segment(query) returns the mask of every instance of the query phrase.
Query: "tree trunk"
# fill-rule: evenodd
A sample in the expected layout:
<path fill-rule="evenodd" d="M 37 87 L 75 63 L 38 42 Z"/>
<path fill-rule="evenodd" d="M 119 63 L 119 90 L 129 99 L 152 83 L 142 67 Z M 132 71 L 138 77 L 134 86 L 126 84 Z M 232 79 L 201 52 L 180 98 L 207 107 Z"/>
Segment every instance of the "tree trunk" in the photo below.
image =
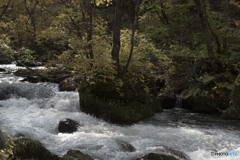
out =
<path fill-rule="evenodd" d="M 89 10 L 88 9 L 89 13 L 88 11 L 89 19 L 89 26 L 87 34 L 88 34 L 87 37 L 87 41 L 89 53 L 91 59 L 95 58 L 94 57 L 92 43 L 93 29 L 93 16 L 92 9 L 90 9 L 91 6 L 89 6 Z"/>
<path fill-rule="evenodd" d="M 33 8 L 31 10 L 30 6 L 29 9 L 27 5 L 27 0 L 24 0 L 25 6 L 25 8 L 29 17 L 26 24 L 30 21 L 33 28 L 33 43 L 35 52 L 37 55 L 38 50 L 37 48 L 36 33 L 37 35 L 36 31 L 35 16 L 34 18 L 35 10 L 36 8 L 39 3 L 39 1 L 37 0 L 36 1 Z"/>
<path fill-rule="evenodd" d="M 124 69 L 122 73 L 123 76 L 127 71 L 129 67 L 132 57 L 134 48 L 135 40 L 135 33 L 136 27 L 138 20 L 138 16 L 139 4 L 139 0 L 135 0 L 137 1 L 135 5 L 134 3 L 135 10 L 134 17 L 132 20 L 132 28 L 131 43 L 130 53 L 128 59 L 128 60 Z"/>
<path fill-rule="evenodd" d="M 228 31 L 229 26 L 228 26 L 229 10 L 229 0 L 225 0 L 224 3 L 224 16 L 225 26 L 225 30 L 223 42 L 223 51 L 224 55 L 229 56 L 230 56 L 229 47 L 229 40 L 228 35 L 229 29 Z"/>
<path fill-rule="evenodd" d="M 121 20 L 121 14 L 122 0 L 116 0 L 115 3 L 115 14 L 113 28 L 113 43 L 112 54 L 112 58 L 115 64 L 116 68 L 118 72 L 119 74 L 120 72 L 119 55 L 120 49 L 120 34 L 121 36 L 120 30 L 121 26 L 120 28 Z"/>
<path fill-rule="evenodd" d="M 219 49 L 219 44 L 220 44 L 217 37 L 214 33 L 208 21 L 208 19 L 205 6 L 205 0 L 194 0 L 196 4 L 196 6 L 198 11 L 202 26 L 202 28 L 205 38 L 208 54 L 209 59 L 211 66 L 215 69 L 217 69 L 217 58 L 215 54 L 215 53 L 220 52 Z M 217 48 L 217 50 L 214 49 Z"/>
<path fill-rule="evenodd" d="M 87 45 L 88 53 L 87 58 L 89 58 L 93 59 L 94 57 L 93 49 L 91 40 L 92 42 L 93 30 L 93 11 L 92 7 L 90 3 L 91 2 L 87 0 L 83 0 L 82 4 L 83 8 L 82 14 L 84 23 L 85 23 L 85 26 L 87 34 Z M 89 17 L 88 20 L 85 15 L 86 15 L 86 12 Z"/>

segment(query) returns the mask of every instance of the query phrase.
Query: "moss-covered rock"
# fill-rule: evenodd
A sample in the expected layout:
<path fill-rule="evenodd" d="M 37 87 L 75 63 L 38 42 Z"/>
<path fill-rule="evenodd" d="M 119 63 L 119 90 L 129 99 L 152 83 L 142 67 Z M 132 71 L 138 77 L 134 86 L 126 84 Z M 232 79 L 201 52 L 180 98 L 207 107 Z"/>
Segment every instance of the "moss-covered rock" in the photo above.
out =
<path fill-rule="evenodd" d="M 216 101 L 213 96 L 209 96 L 209 95 L 208 91 L 204 90 L 199 89 L 201 88 L 194 87 L 196 88 L 191 88 L 187 90 L 184 90 L 181 95 L 182 97 L 182 103 L 184 108 L 188 109 L 193 112 L 204 113 L 213 113 L 217 111 L 217 105 L 215 101 Z"/>
<path fill-rule="evenodd" d="M 234 108 L 238 111 L 239 114 L 240 112 L 240 75 L 238 75 L 234 83 L 233 91 L 232 96 L 233 96 L 232 99 Z"/>
<path fill-rule="evenodd" d="M 218 113 L 222 111 L 227 109 L 229 107 L 229 103 L 231 99 L 232 82 L 233 76 L 230 74 L 208 74 L 206 73 L 196 78 L 189 84 L 187 89 L 184 89 L 181 93 L 182 101 L 182 107 L 188 109 L 193 112 L 204 113 Z"/>
<path fill-rule="evenodd" d="M 103 119 L 112 123 L 123 124 L 132 124 L 140 121 L 151 116 L 156 112 L 162 111 L 162 109 L 159 102 L 147 103 L 145 103 L 137 101 L 133 101 L 125 103 L 116 100 L 110 99 L 105 99 L 99 98 L 90 94 L 89 94 L 79 91 L 80 99 L 80 110 L 84 112 L 95 116 L 99 118 L 103 118 Z"/>
<path fill-rule="evenodd" d="M 84 154 L 78 150 L 70 150 L 67 152 L 68 153 L 64 155 L 61 160 L 94 160 L 89 156 Z"/>
<path fill-rule="evenodd" d="M 232 99 L 231 103 L 232 102 L 229 108 L 225 111 L 223 115 L 225 118 L 234 119 L 240 119 L 240 75 L 238 75 L 234 83 L 232 93 Z"/>
<path fill-rule="evenodd" d="M 57 158 L 51 154 L 39 141 L 30 139 L 31 138 L 19 138 L 21 139 L 14 140 L 15 147 L 13 149 L 13 159 L 27 159 L 44 160 L 53 160 Z"/>
<path fill-rule="evenodd" d="M 178 159 L 170 155 L 162 154 L 152 153 L 148 153 L 148 154 L 140 158 L 135 159 L 138 160 L 178 160 Z"/>

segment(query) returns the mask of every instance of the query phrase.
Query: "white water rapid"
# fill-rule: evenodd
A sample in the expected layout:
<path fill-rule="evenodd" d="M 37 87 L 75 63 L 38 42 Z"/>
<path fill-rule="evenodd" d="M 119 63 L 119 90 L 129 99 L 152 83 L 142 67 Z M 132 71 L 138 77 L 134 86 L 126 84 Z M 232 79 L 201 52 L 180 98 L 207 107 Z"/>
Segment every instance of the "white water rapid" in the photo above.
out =
<path fill-rule="evenodd" d="M 97 160 L 132 160 L 142 156 L 147 153 L 163 151 L 163 147 L 170 148 L 184 152 L 192 160 L 240 160 L 240 125 L 239 121 L 228 121 L 218 118 L 220 117 L 190 113 L 178 108 L 171 110 L 166 110 L 162 113 L 157 114 L 153 117 L 142 122 L 131 126 L 122 126 L 110 124 L 106 122 L 83 113 L 79 111 L 79 100 L 77 92 L 59 92 L 57 84 L 47 83 L 41 83 L 33 84 L 26 82 L 20 82 L 21 77 L 17 77 L 9 73 L 0 73 L 0 96 L 4 97 L 0 101 L 0 126 L 6 129 L 15 138 L 19 137 L 23 135 L 38 140 L 43 143 L 45 147 L 58 156 L 63 156 L 69 149 L 77 149 Z M 66 117 L 77 121 L 84 126 L 79 127 L 77 133 L 69 134 L 58 133 L 58 122 Z M 118 140 L 124 141 L 136 147 L 136 151 L 132 152 L 127 152 L 120 147 L 116 142 Z M 239 156 L 215 156 L 210 154 L 222 152 L 237 152 Z M 0 68 L 5 68 L 7 72 L 16 69 L 16 65 L 0 65 Z"/>

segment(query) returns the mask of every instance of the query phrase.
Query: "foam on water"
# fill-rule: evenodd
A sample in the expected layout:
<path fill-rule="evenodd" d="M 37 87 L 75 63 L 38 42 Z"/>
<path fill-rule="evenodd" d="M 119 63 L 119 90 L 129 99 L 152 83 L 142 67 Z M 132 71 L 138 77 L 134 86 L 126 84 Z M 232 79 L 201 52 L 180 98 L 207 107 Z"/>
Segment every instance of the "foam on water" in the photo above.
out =
<path fill-rule="evenodd" d="M 79 111 L 79 101 L 77 92 L 59 92 L 56 84 L 44 83 L 32 84 L 22 83 L 17 80 L 12 84 L 19 89 L 29 87 L 34 89 L 30 91 L 35 93 L 33 90 L 41 90 L 55 93 L 48 96 L 34 96 L 30 98 L 18 96 L 13 96 L 4 100 L 0 100 L 0 126 L 7 129 L 10 134 L 16 138 L 23 135 L 40 141 L 52 152 L 60 156 L 64 155 L 69 149 L 78 149 L 96 159 L 103 160 L 131 160 L 151 152 L 160 152 L 165 148 L 173 148 L 184 152 L 193 160 L 231 160 L 240 159 L 240 155 L 237 157 L 221 157 L 211 156 L 211 152 L 228 152 L 232 151 L 240 153 L 240 126 L 239 121 L 226 121 L 222 120 L 217 117 L 197 114 L 188 113 L 179 109 L 175 110 L 166 110 L 162 113 L 157 114 L 153 117 L 140 123 L 130 126 L 124 126 L 114 125 L 85 114 Z M 65 118 L 69 118 L 78 121 L 81 125 L 76 133 L 70 134 L 57 133 L 58 122 Z M 131 144 L 137 149 L 133 152 L 125 152 L 116 142 L 116 140 L 121 140 Z"/>

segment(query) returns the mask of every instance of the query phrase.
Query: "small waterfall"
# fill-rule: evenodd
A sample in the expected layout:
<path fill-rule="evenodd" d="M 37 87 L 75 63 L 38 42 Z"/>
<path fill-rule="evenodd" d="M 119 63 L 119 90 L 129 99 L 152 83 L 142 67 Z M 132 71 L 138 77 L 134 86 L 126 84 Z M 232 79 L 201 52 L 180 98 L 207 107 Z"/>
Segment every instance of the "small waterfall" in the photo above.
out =
<path fill-rule="evenodd" d="M 182 108 L 182 100 L 180 95 L 176 95 L 176 97 L 175 108 Z"/>

